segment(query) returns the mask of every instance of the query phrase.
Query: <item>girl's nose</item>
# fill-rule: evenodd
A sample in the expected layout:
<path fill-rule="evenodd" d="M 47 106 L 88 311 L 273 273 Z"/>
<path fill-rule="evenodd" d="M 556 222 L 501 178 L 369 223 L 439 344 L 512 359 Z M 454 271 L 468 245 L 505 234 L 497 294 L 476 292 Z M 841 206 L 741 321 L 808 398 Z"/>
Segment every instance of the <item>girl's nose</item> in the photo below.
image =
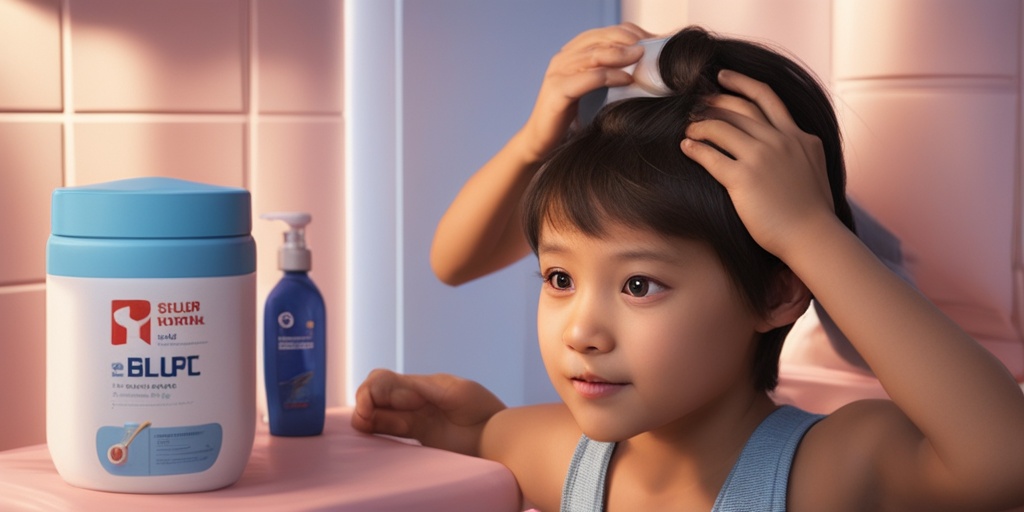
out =
<path fill-rule="evenodd" d="M 563 332 L 563 341 L 570 349 L 582 353 L 604 353 L 613 349 L 615 344 L 610 327 L 612 319 L 607 308 L 603 306 L 602 301 L 592 297 L 582 297 L 573 307 Z"/>

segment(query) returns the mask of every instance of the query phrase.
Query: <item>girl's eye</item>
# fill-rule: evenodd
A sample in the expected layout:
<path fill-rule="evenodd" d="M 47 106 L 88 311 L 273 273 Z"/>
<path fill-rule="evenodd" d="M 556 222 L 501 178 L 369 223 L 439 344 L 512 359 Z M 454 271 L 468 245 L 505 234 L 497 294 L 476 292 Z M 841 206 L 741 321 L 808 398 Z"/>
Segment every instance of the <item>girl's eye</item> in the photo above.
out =
<path fill-rule="evenodd" d="M 564 272 L 559 271 L 555 271 L 547 274 L 546 280 L 550 286 L 559 290 L 563 290 L 571 288 L 573 283 L 571 277 Z"/>
<path fill-rule="evenodd" d="M 631 276 L 626 282 L 623 287 L 622 292 L 630 295 L 634 297 L 645 297 L 653 293 L 663 290 L 663 286 L 652 280 L 646 277 L 640 276 Z"/>

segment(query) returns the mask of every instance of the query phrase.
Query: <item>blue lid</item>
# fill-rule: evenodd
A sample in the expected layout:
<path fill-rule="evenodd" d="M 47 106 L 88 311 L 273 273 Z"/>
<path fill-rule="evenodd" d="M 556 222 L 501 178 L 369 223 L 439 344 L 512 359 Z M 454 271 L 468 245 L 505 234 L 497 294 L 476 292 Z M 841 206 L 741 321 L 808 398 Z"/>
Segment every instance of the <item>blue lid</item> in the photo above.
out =
<path fill-rule="evenodd" d="M 176 179 L 159 177 L 145 177 L 128 179 L 86 186 L 54 189 L 52 200 L 51 233 L 59 236 L 92 238 L 143 239 L 205 238 L 249 235 L 251 230 L 251 195 L 246 189 L 210 185 Z"/>
<path fill-rule="evenodd" d="M 46 251 L 47 263 L 47 274 L 74 277 L 125 278 L 168 278 L 231 276 L 255 273 L 256 265 L 255 241 L 249 235 L 234 237 L 149 240 L 145 239 L 109 239 L 53 236 L 48 239 Z"/>

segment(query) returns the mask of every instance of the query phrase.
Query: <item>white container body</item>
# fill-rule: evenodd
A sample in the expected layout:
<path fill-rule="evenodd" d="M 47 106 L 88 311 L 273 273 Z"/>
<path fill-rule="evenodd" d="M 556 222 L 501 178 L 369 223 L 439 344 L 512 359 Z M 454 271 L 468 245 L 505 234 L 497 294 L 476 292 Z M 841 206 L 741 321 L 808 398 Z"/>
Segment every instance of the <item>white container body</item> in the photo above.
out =
<path fill-rule="evenodd" d="M 47 280 L 47 441 L 56 469 L 65 481 L 81 488 L 130 493 L 171 493 L 207 491 L 230 485 L 239 479 L 251 453 L 255 428 L 255 273 L 236 276 L 189 278 L 89 278 L 48 275 Z"/>

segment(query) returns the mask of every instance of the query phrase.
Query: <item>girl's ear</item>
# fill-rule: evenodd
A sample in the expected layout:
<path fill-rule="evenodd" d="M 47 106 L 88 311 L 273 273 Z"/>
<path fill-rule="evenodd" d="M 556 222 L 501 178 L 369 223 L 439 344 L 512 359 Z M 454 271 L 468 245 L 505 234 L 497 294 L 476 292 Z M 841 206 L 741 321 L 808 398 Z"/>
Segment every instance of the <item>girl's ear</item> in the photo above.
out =
<path fill-rule="evenodd" d="M 803 283 L 789 268 L 784 268 L 777 277 L 776 286 L 772 305 L 757 327 L 758 332 L 764 333 L 776 328 L 794 323 L 808 308 L 812 297 L 810 292 Z"/>

